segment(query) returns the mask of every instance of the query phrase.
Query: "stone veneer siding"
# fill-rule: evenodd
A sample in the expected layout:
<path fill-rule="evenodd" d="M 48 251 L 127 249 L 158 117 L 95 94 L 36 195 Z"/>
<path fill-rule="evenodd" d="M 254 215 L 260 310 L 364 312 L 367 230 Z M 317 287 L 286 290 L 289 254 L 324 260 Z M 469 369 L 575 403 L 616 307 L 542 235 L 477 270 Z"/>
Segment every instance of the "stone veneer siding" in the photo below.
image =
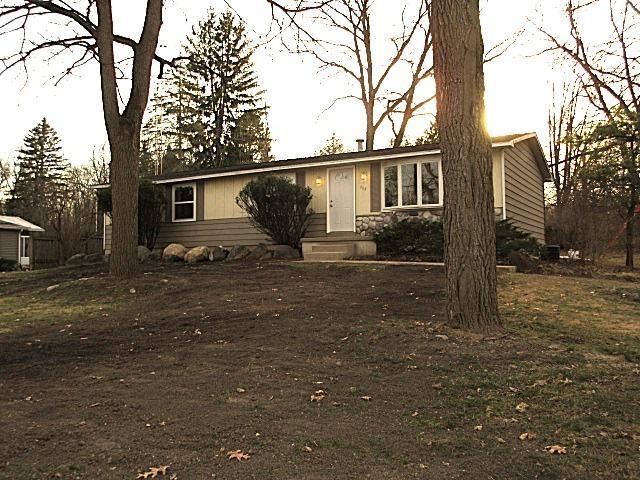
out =
<path fill-rule="evenodd" d="M 412 219 L 416 220 L 427 219 L 439 219 L 442 213 L 442 209 L 431 209 L 427 210 L 409 210 L 387 211 L 376 214 L 365 215 L 356 217 L 356 234 L 365 237 L 371 237 L 375 232 L 381 230 L 386 225 L 406 219 Z M 502 208 L 495 208 L 496 220 L 502 219 Z"/>
<path fill-rule="evenodd" d="M 375 214 L 360 216 L 356 216 L 356 233 L 361 236 L 366 237 L 372 236 L 375 232 L 381 230 L 385 225 L 397 222 L 406 219 L 413 219 L 417 220 L 426 219 L 436 219 L 440 218 L 441 210 L 402 210 L 398 211 L 388 211 Z"/>

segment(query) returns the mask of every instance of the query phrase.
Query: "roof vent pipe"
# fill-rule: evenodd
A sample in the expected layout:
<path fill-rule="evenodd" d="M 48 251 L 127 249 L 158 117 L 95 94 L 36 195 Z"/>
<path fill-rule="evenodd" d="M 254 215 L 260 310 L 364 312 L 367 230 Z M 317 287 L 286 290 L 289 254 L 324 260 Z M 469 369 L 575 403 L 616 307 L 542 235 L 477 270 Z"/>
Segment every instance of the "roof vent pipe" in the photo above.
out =
<path fill-rule="evenodd" d="M 358 139 L 356 140 L 357 146 L 357 150 L 360 152 L 365 150 L 364 144 L 365 140 L 363 139 Z"/>

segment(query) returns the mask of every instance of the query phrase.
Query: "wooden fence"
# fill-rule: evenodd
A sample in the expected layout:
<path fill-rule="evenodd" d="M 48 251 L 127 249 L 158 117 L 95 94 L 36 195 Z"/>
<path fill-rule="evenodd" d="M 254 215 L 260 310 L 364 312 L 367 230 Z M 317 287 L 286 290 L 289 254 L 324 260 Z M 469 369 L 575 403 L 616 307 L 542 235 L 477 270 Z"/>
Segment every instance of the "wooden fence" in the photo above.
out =
<path fill-rule="evenodd" d="M 66 258 L 60 258 L 64 256 L 60 251 L 57 243 L 54 238 L 46 236 L 34 236 L 32 239 L 32 251 L 31 262 L 32 268 L 47 268 L 64 264 Z M 73 254 L 80 253 L 90 254 L 97 253 L 103 253 L 103 237 L 95 235 L 82 240 L 80 245 Z"/>

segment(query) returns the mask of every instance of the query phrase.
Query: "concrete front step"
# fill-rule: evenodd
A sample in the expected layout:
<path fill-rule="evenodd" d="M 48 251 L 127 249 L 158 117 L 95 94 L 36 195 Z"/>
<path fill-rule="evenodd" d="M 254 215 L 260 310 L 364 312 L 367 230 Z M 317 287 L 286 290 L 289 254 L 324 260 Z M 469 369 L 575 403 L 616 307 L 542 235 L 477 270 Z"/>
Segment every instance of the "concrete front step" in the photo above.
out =
<path fill-rule="evenodd" d="M 304 254 L 304 261 L 313 261 L 317 262 L 324 261 L 337 261 L 344 260 L 350 257 L 343 252 L 309 252 Z"/>
<path fill-rule="evenodd" d="M 311 261 L 321 261 L 340 260 L 372 256 L 376 255 L 376 247 L 375 242 L 370 239 L 362 237 L 358 237 L 352 234 L 349 238 L 337 237 L 302 238 L 302 243 L 303 259 Z"/>
<path fill-rule="evenodd" d="M 349 256 L 353 256 L 355 251 L 355 247 L 353 243 L 323 243 L 319 244 L 311 244 L 311 252 L 316 253 L 326 252 L 329 253 L 343 253 Z"/>

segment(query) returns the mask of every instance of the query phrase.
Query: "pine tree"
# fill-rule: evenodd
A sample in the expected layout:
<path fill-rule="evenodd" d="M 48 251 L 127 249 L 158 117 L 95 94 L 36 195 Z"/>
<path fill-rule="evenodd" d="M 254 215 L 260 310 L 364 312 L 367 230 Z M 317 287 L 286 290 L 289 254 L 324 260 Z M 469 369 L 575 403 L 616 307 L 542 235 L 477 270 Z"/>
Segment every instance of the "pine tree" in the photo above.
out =
<path fill-rule="evenodd" d="M 318 155 L 329 155 L 333 154 L 344 153 L 346 150 L 345 146 L 341 139 L 338 138 L 334 132 L 331 137 L 327 141 L 324 147 L 323 147 L 318 151 Z"/>
<path fill-rule="evenodd" d="M 37 223 L 43 223 L 47 218 L 47 213 L 63 194 L 66 168 L 67 164 L 61 153 L 60 140 L 56 132 L 49 124 L 44 117 L 38 125 L 29 131 L 24 140 L 24 146 L 20 149 L 16 164 L 16 178 L 7 207 L 8 212 L 12 215 L 16 215 Z"/>
<path fill-rule="evenodd" d="M 257 78 L 251 59 L 253 53 L 243 25 L 230 11 L 218 16 L 211 10 L 207 18 L 195 27 L 185 46 L 186 62 L 172 72 L 161 91 L 157 92 L 152 101 L 152 114 L 143 131 L 143 137 L 152 156 L 159 156 L 165 160 L 172 159 L 186 169 L 196 167 L 216 167 L 234 164 L 269 160 L 271 140 L 266 120 L 267 108 L 258 106 L 262 101 L 263 92 L 259 90 Z M 166 144 L 152 141 L 159 136 L 166 138 Z"/>
<path fill-rule="evenodd" d="M 414 145 L 419 145 L 440 144 L 440 137 L 437 124 L 434 120 L 421 136 L 416 139 Z"/>

